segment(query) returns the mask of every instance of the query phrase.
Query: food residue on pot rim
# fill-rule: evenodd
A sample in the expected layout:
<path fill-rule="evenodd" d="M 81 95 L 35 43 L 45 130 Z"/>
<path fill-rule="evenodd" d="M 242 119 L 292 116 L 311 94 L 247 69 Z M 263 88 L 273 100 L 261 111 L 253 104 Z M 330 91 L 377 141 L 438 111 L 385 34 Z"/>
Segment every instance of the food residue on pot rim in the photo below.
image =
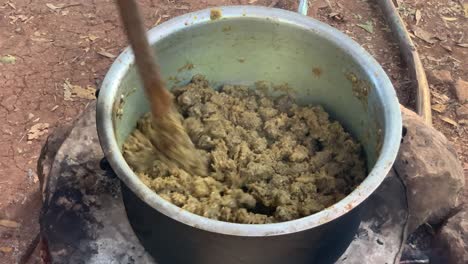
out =
<path fill-rule="evenodd" d="M 348 73 L 347 75 L 346 73 L 346 78 L 350 81 L 352 85 L 352 89 L 354 96 L 356 96 L 363 104 L 367 106 L 368 96 L 371 88 L 370 84 L 366 81 L 365 80 L 361 80 L 353 73 Z"/>
<path fill-rule="evenodd" d="M 193 69 L 194 68 L 194 64 L 189 62 L 188 62 L 181 67 L 177 69 L 177 72 L 188 71 Z"/>
<path fill-rule="evenodd" d="M 225 26 L 222 28 L 222 32 L 226 32 L 224 33 L 231 31 L 232 29 L 232 27 L 230 26 Z"/>
<path fill-rule="evenodd" d="M 210 12 L 210 19 L 212 20 L 216 20 L 222 17 L 222 13 L 220 9 L 211 9 Z"/>
<path fill-rule="evenodd" d="M 196 75 L 188 85 L 173 90 L 179 110 L 184 118 L 183 123 L 208 171 L 207 175 L 191 175 L 170 162 L 159 158 L 158 152 L 148 139 L 152 133 L 151 118 L 148 113 L 138 121 L 137 127 L 128 138 L 123 147 L 123 155 L 128 163 L 142 181 L 164 199 L 183 209 L 202 216 L 223 221 L 250 224 L 276 223 L 295 219 L 313 214 L 330 206 L 348 195 L 366 176 L 365 162 L 361 154 L 363 148 L 343 128 L 338 122 L 330 120 L 327 113 L 319 106 L 298 106 L 290 96 L 284 95 L 273 98 L 267 95 L 268 87 L 262 87 L 266 82 L 259 82 L 255 90 L 239 85 L 224 85 L 220 91 L 213 90 L 204 76 Z"/>
<path fill-rule="evenodd" d="M 123 113 L 125 104 L 126 102 L 126 98 L 130 96 L 132 93 L 136 92 L 137 89 L 135 87 L 130 90 L 129 91 L 122 94 L 120 96 L 119 100 L 114 104 L 113 111 L 115 114 L 115 118 L 120 119 L 123 117 Z"/>
<path fill-rule="evenodd" d="M 312 70 L 312 72 L 315 77 L 319 77 L 321 76 L 323 71 L 322 70 L 320 67 L 314 67 Z"/>

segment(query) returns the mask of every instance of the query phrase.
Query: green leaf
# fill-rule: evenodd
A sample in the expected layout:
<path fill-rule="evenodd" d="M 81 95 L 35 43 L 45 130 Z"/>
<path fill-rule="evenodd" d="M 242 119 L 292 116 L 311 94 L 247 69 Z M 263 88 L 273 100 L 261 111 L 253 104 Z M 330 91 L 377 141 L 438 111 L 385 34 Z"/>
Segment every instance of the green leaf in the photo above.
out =
<path fill-rule="evenodd" d="M 6 55 L 1 57 L 0 58 L 0 63 L 5 64 L 14 64 L 16 61 L 16 57 L 15 57 L 11 55 Z"/>
<path fill-rule="evenodd" d="M 355 24 L 359 27 L 360 27 L 368 32 L 372 34 L 374 32 L 374 28 L 373 23 L 372 21 L 368 21 L 364 24 Z"/>

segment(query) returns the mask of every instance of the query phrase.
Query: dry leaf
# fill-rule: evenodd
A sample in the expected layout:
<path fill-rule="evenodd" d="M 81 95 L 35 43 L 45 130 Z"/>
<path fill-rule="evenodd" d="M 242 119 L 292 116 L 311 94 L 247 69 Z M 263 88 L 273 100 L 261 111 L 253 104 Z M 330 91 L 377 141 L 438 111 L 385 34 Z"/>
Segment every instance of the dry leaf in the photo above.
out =
<path fill-rule="evenodd" d="M 48 132 L 49 124 L 47 123 L 38 123 L 34 125 L 33 125 L 27 133 L 27 140 L 30 141 L 37 139 L 38 139 L 42 136 L 49 133 Z"/>
<path fill-rule="evenodd" d="M 0 247 L 0 252 L 7 253 L 9 253 L 13 251 L 13 248 L 11 247 Z"/>
<path fill-rule="evenodd" d="M 88 39 L 92 41 L 94 41 L 99 38 L 100 37 L 98 37 L 94 35 L 90 34 L 89 36 L 88 34 Z"/>
<path fill-rule="evenodd" d="M 468 18 L 468 2 L 464 2 L 466 3 L 463 3 L 463 7 L 464 13 L 465 18 Z"/>
<path fill-rule="evenodd" d="M 78 98 L 91 100 L 96 99 L 95 94 L 96 90 L 95 88 L 91 86 L 87 86 L 86 88 L 82 88 L 81 86 L 77 85 L 73 85 L 68 81 L 70 80 L 66 79 L 63 85 L 64 93 L 64 100 L 69 101 L 73 101 L 73 98 Z"/>
<path fill-rule="evenodd" d="M 359 14 L 353 14 L 354 18 L 358 20 L 362 20 L 362 16 Z"/>
<path fill-rule="evenodd" d="M 259 0 L 252 0 L 248 1 L 249 4 L 253 4 L 257 2 Z"/>
<path fill-rule="evenodd" d="M 446 21 L 453 22 L 451 21 L 455 21 L 459 18 L 453 17 L 451 17 L 441 16 L 443 20 L 444 19 Z"/>
<path fill-rule="evenodd" d="M 92 86 L 85 86 L 87 87 L 83 89 L 79 89 L 72 92 L 73 96 L 75 96 L 84 99 L 92 100 L 96 99 L 96 95 L 95 97 L 96 92 L 96 88 Z"/>
<path fill-rule="evenodd" d="M 59 9 L 63 8 L 63 6 L 55 6 L 55 5 L 50 3 L 46 3 L 46 6 L 50 9 L 54 11 L 58 10 Z"/>
<path fill-rule="evenodd" d="M 441 60 L 443 59 L 438 59 L 429 55 L 425 57 L 427 58 L 427 59 L 437 63 L 437 64 L 443 61 Z"/>
<path fill-rule="evenodd" d="M 431 91 L 431 94 L 434 101 L 439 104 L 447 104 L 450 99 L 447 95 L 443 94 L 441 94 L 435 91 Z"/>
<path fill-rule="evenodd" d="M 90 34 L 91 35 L 83 35 L 78 37 L 81 39 L 86 39 L 88 41 L 94 41 L 99 38 L 100 37 L 98 37 L 94 35 Z"/>
<path fill-rule="evenodd" d="M 413 29 L 414 35 L 420 39 L 425 41 L 426 42 L 430 44 L 432 44 L 436 43 L 436 40 L 434 39 L 434 35 L 418 27 L 414 26 Z"/>
<path fill-rule="evenodd" d="M 456 45 L 460 47 L 467 48 L 468 48 L 468 43 L 457 43 Z"/>
<path fill-rule="evenodd" d="M 30 22 L 34 17 L 35 16 L 32 16 L 28 18 L 25 22 L 26 23 Z"/>
<path fill-rule="evenodd" d="M 328 15 L 331 19 L 332 18 L 338 21 L 343 21 L 344 19 L 344 18 L 343 14 L 342 14 L 338 12 L 332 12 Z"/>
<path fill-rule="evenodd" d="M 72 88 L 71 85 L 67 79 L 63 85 L 64 95 L 64 100 L 67 101 L 73 101 L 72 96 L 72 91 L 71 93 Z"/>
<path fill-rule="evenodd" d="M 162 16 L 159 16 L 156 22 L 155 22 L 153 26 L 157 26 L 161 21 L 162 20 Z"/>
<path fill-rule="evenodd" d="M 31 37 L 31 40 L 37 42 L 53 42 L 53 40 L 44 38 L 37 38 Z"/>
<path fill-rule="evenodd" d="M 1 56 L 0 59 L 0 63 L 5 64 L 15 64 L 16 60 L 16 57 L 15 57 L 11 55 L 4 55 L 6 56 Z"/>
<path fill-rule="evenodd" d="M 440 35 L 435 35 L 434 38 L 441 41 L 446 41 L 446 38 L 444 36 Z"/>
<path fill-rule="evenodd" d="M 449 58 L 455 62 L 456 62 L 460 63 L 461 61 L 456 58 L 452 56 L 447 56 L 447 58 Z"/>
<path fill-rule="evenodd" d="M 11 220 L 4 219 L 0 219 L 0 226 L 6 227 L 9 228 L 17 228 L 21 225 L 19 223 Z"/>
<path fill-rule="evenodd" d="M 448 117 L 441 117 L 441 120 L 447 123 L 457 127 L 458 125 L 458 123 L 452 119 Z"/>
<path fill-rule="evenodd" d="M 11 23 L 16 23 L 16 21 L 21 20 L 19 21 L 24 22 L 29 19 L 28 18 L 28 17 L 24 15 L 18 15 L 14 16 L 10 16 L 8 17 L 12 20 Z"/>
<path fill-rule="evenodd" d="M 17 17 L 23 22 L 27 20 L 29 18 L 25 15 L 18 15 Z"/>
<path fill-rule="evenodd" d="M 97 52 L 98 54 L 108 58 L 115 58 L 116 56 L 106 51 L 102 50 Z"/>
<path fill-rule="evenodd" d="M 7 3 L 12 9 L 16 10 L 16 6 L 12 3 L 8 1 Z"/>
<path fill-rule="evenodd" d="M 417 25 L 418 25 L 422 17 L 422 14 L 420 10 L 416 10 L 415 15 L 416 26 Z"/>
<path fill-rule="evenodd" d="M 451 47 L 447 45 L 442 45 L 441 43 L 441 47 L 450 52 L 452 52 L 452 48 Z"/>
<path fill-rule="evenodd" d="M 60 105 L 56 105 L 49 111 L 53 111 L 52 112 L 56 110 L 59 106 Z"/>
<path fill-rule="evenodd" d="M 55 11 L 69 7 L 78 6 L 82 5 L 80 4 L 82 3 L 75 3 L 67 4 L 55 5 L 50 3 L 46 3 L 46 6 L 53 11 Z"/>
<path fill-rule="evenodd" d="M 446 105 L 440 104 L 435 104 L 430 107 L 435 111 L 439 113 L 441 113 L 445 112 L 445 111 L 447 107 Z"/>

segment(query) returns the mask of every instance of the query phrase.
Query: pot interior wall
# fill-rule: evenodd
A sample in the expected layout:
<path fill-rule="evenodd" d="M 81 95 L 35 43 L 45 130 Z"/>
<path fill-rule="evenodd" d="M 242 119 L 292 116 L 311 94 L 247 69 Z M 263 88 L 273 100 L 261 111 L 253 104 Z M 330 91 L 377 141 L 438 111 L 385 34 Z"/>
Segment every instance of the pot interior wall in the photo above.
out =
<path fill-rule="evenodd" d="M 374 166 L 380 148 L 384 121 L 382 106 L 384 99 L 379 96 L 379 91 L 373 84 L 378 76 L 370 69 L 364 69 L 354 58 L 357 51 L 345 51 L 327 37 L 311 28 L 307 29 L 280 19 L 270 19 L 246 17 L 229 18 L 192 24 L 198 18 L 192 17 L 183 28 L 152 40 L 157 42 L 152 45 L 157 52 L 163 75 L 169 87 L 179 86 L 188 83 L 194 74 L 204 74 L 216 89 L 225 83 L 244 84 L 254 87 L 255 81 L 267 81 L 277 85 L 287 83 L 295 95 L 298 103 L 303 105 L 312 104 L 320 104 L 337 120 L 363 144 L 368 163 L 369 170 Z M 114 127 L 116 132 L 117 141 L 120 147 L 128 135 L 134 128 L 138 118 L 149 109 L 135 69 L 132 65 L 121 83 L 118 93 L 121 99 L 114 107 Z"/>

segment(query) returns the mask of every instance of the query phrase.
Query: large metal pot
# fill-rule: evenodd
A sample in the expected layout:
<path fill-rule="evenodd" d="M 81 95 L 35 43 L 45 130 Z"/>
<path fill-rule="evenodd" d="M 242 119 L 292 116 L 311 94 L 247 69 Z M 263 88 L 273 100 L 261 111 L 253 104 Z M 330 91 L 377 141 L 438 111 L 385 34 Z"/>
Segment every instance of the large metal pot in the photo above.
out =
<path fill-rule="evenodd" d="M 158 54 L 163 74 L 169 86 L 186 84 L 195 73 L 205 74 L 215 87 L 223 83 L 241 83 L 250 85 L 259 80 L 267 80 L 275 84 L 287 83 L 295 90 L 299 104 L 320 104 L 363 144 L 370 174 L 359 187 L 344 199 L 323 211 L 297 220 L 275 224 L 253 225 L 228 223 L 209 219 L 187 212 L 165 201 L 141 182 L 125 161 L 120 150 L 125 139 L 134 128 L 138 118 L 149 109 L 134 64 L 134 59 L 131 49 L 127 48 L 116 60 L 107 74 L 101 88 L 97 109 L 97 122 L 99 136 L 103 150 L 112 167 L 123 183 L 123 196 L 130 222 L 143 244 L 159 263 L 324 263 L 333 262 L 349 244 L 359 224 L 359 206 L 379 187 L 395 160 L 399 146 L 402 126 L 398 100 L 390 81 L 378 63 L 361 47 L 351 39 L 332 27 L 297 13 L 271 8 L 247 6 L 220 7 L 221 17 L 210 16 L 211 10 L 202 10 L 174 18 L 150 30 L 148 34 L 149 41 Z"/>

